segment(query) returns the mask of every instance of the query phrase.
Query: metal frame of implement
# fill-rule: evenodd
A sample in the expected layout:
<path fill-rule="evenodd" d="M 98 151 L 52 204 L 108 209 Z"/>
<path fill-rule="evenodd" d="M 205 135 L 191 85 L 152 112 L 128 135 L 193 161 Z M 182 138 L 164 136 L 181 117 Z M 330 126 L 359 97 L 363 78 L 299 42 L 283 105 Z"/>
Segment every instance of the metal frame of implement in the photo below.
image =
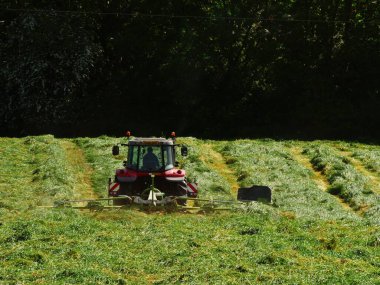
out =
<path fill-rule="evenodd" d="M 245 201 L 221 200 L 205 199 L 181 197 L 167 197 L 162 200 L 158 200 L 154 202 L 154 200 L 144 200 L 137 196 L 133 197 L 127 196 L 123 197 L 104 198 L 96 199 L 70 200 L 64 200 L 55 202 L 53 206 L 39 206 L 43 208 L 64 208 L 97 210 L 118 209 L 128 209 L 137 206 L 144 209 L 169 210 L 201 210 L 208 211 L 229 210 L 233 210 L 233 207 L 222 207 L 221 205 L 229 204 L 230 205 L 244 205 L 253 201 Z M 180 201 L 183 200 L 198 202 L 205 202 L 205 204 L 201 206 L 186 206 L 177 204 L 176 201 Z M 115 200 L 127 200 L 130 202 L 123 205 L 103 205 L 102 202 L 108 202 Z M 77 206 L 78 203 L 88 203 L 84 206 Z"/>
<path fill-rule="evenodd" d="M 154 179 L 155 175 L 151 174 L 152 181 L 150 186 L 145 190 L 144 190 L 141 196 L 130 196 L 125 195 L 123 196 L 104 198 L 92 199 L 66 200 L 56 201 L 53 206 L 41 206 L 44 208 L 65 208 L 86 209 L 98 211 L 105 209 L 126 209 L 137 205 L 146 210 L 193 210 L 206 211 L 229 210 L 234 210 L 233 206 L 246 205 L 254 201 L 261 201 L 271 203 L 271 189 L 267 186 L 259 186 L 255 185 L 251 187 L 238 189 L 237 200 L 220 200 L 172 196 L 164 197 L 165 194 L 155 187 Z M 126 205 L 110 205 L 110 202 L 116 200 L 127 200 Z M 177 201 L 194 201 L 195 206 L 180 205 Z M 84 206 L 74 205 L 78 203 L 88 203 Z M 102 202 L 108 202 L 108 205 L 102 205 Z M 142 196 L 148 198 L 143 200 Z M 231 205 L 227 207 L 221 205 Z M 203 205 L 197 206 L 202 203 L 205 203 Z"/>
<path fill-rule="evenodd" d="M 247 205 L 253 202 L 252 200 L 243 201 L 227 200 L 202 199 L 200 198 L 174 197 L 167 197 L 162 200 L 155 201 L 153 200 L 144 200 L 137 196 L 125 196 L 121 197 L 105 198 L 94 199 L 72 200 L 66 200 L 58 201 L 52 206 L 40 206 L 44 208 L 67 208 L 97 211 L 112 209 L 129 209 L 137 206 L 145 210 L 186 210 L 211 211 L 216 211 L 233 210 L 238 206 Z M 193 201 L 197 204 L 204 203 L 203 205 L 195 206 L 180 205 L 175 201 L 182 201 L 180 200 Z M 127 200 L 130 202 L 123 205 L 109 205 L 109 202 L 114 200 Z M 80 203 L 88 203 L 84 206 L 74 205 Z M 103 205 L 102 202 L 108 202 L 108 205 Z M 224 205 L 230 205 L 228 206 L 222 206 Z"/>

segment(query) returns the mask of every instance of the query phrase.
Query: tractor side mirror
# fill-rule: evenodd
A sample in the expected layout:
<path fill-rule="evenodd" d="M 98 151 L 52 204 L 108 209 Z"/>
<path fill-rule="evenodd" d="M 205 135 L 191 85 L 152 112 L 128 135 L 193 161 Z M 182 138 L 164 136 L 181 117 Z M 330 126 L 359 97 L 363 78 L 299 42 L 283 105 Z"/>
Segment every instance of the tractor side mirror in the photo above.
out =
<path fill-rule="evenodd" d="M 188 154 L 188 150 L 186 146 L 182 146 L 181 149 L 181 155 L 183 156 L 187 156 Z"/>
<path fill-rule="evenodd" d="M 119 147 L 120 146 L 114 145 L 112 148 L 112 153 L 114 156 L 119 155 L 120 152 Z"/>

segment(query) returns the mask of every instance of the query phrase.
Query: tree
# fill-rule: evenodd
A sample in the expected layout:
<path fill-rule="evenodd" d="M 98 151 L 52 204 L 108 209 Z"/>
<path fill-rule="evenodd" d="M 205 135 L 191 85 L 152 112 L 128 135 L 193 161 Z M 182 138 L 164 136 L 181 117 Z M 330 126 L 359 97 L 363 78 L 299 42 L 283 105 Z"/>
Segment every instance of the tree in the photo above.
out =
<path fill-rule="evenodd" d="M 76 105 L 77 100 L 86 93 L 86 85 L 97 62 L 102 55 L 102 47 L 96 42 L 95 33 L 89 28 L 96 24 L 92 18 L 79 15 L 60 15 L 54 12 L 44 13 L 33 12 L 29 13 L 21 13 L 7 26 L 5 38 L 1 45 L 2 64 L 0 68 L 1 78 L 5 83 L 2 87 L 0 119 L 10 130 L 15 129 L 20 133 L 25 132 L 30 129 L 45 131 L 47 122 L 53 126 L 75 119 L 75 114 L 79 109 Z"/>

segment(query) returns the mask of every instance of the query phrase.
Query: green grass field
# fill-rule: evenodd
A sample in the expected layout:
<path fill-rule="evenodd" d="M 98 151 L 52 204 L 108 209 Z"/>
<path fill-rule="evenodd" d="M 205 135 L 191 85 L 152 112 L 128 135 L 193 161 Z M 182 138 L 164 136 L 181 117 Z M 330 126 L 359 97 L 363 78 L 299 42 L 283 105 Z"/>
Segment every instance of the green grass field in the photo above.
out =
<path fill-rule="evenodd" d="M 273 190 L 273 205 L 256 203 L 248 210 L 206 214 L 172 213 L 147 213 L 133 209 L 96 212 L 68 209 L 49 209 L 37 207 L 43 205 L 52 205 L 54 201 L 69 198 L 90 198 L 105 197 L 108 177 L 113 177 L 115 169 L 121 167 L 124 156 L 111 157 L 111 146 L 126 139 L 112 137 L 60 139 L 49 135 L 23 138 L 0 138 L 0 284 L 380 284 L 380 146 L 334 141 L 316 141 L 312 142 L 260 140 L 213 141 L 179 137 L 180 142 L 189 145 L 189 156 L 180 160 L 181 165 L 187 170 L 189 179 L 198 182 L 201 197 L 231 199 L 236 196 L 237 187 L 255 184 L 269 185 Z"/>

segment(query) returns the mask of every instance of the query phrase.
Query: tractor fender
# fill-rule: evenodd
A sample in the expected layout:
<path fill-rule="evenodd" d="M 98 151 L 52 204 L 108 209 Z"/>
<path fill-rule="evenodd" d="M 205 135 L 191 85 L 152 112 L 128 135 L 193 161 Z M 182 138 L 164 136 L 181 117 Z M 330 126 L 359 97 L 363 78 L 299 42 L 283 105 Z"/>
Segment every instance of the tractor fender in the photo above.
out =
<path fill-rule="evenodd" d="M 165 177 L 166 181 L 173 182 L 180 182 L 184 181 L 185 178 L 183 176 L 181 177 Z"/>

